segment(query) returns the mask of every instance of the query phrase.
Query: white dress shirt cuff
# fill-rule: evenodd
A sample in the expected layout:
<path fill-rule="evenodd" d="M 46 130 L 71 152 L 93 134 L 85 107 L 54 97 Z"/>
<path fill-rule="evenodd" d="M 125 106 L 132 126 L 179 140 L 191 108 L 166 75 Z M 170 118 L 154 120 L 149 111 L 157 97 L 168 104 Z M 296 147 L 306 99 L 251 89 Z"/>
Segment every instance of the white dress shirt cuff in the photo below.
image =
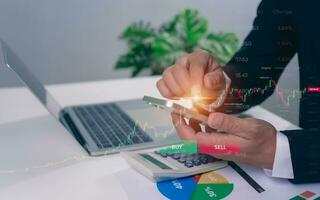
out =
<path fill-rule="evenodd" d="M 288 139 L 283 133 L 279 132 L 277 133 L 276 142 L 276 149 L 274 161 L 272 170 L 268 169 L 264 169 L 265 173 L 270 176 L 275 177 L 281 178 L 292 179 L 294 178 L 292 163 L 291 158 L 290 148 Z"/>

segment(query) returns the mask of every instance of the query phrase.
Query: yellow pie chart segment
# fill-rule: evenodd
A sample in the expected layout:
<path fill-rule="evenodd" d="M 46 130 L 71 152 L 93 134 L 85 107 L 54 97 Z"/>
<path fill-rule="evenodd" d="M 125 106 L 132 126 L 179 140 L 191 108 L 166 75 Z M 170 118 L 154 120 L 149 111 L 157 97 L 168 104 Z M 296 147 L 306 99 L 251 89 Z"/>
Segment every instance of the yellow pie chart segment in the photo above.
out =
<path fill-rule="evenodd" d="M 228 182 L 228 180 L 224 177 L 217 173 L 213 172 L 207 172 L 209 173 L 202 174 L 198 182 L 198 184 L 227 184 Z"/>

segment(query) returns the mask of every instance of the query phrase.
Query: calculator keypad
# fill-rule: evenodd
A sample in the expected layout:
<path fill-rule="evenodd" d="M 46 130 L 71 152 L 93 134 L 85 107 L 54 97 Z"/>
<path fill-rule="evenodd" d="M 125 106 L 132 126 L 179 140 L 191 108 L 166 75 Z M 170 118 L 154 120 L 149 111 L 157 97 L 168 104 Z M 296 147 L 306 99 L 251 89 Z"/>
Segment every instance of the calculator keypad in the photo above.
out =
<path fill-rule="evenodd" d="M 220 160 L 218 159 L 206 154 L 191 154 L 173 153 L 160 153 L 157 151 L 154 152 L 154 153 L 159 155 L 164 158 L 170 157 L 180 163 L 185 164 L 183 165 L 189 168 L 196 166 L 201 166 L 199 165 L 211 163 Z"/>

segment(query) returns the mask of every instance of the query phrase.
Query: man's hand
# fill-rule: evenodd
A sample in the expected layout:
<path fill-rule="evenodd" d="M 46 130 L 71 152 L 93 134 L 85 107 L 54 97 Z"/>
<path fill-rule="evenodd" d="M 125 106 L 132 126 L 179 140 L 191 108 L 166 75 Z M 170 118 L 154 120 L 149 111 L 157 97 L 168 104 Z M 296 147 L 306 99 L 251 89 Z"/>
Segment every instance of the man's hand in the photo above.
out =
<path fill-rule="evenodd" d="M 217 145 L 236 146 L 240 147 L 241 154 L 215 155 L 215 157 L 227 160 L 256 165 L 268 169 L 272 169 L 274 160 L 276 144 L 276 131 L 274 127 L 267 122 L 262 120 L 249 118 L 245 119 L 241 119 L 233 116 L 221 113 L 210 113 L 207 124 L 210 128 L 210 132 L 201 132 L 200 128 L 190 124 L 191 126 L 187 125 L 184 119 L 177 114 L 172 113 L 173 122 L 179 135 L 183 139 L 196 141 L 200 144 L 211 146 Z"/>
<path fill-rule="evenodd" d="M 217 61 L 207 52 L 202 50 L 198 50 L 190 54 L 188 54 L 178 59 L 175 64 L 169 67 L 164 71 L 161 79 L 157 82 L 157 86 L 162 96 L 171 99 L 178 99 L 182 97 L 191 97 L 195 95 L 195 94 L 205 98 L 203 99 L 208 101 L 205 103 L 211 103 L 220 95 L 221 91 L 225 89 L 226 81 L 221 68 Z"/>
<path fill-rule="evenodd" d="M 276 130 L 272 125 L 264 121 L 256 119 L 242 119 L 220 113 L 211 113 L 208 119 L 208 125 L 207 132 L 202 132 L 198 124 L 193 120 L 189 120 L 189 126 L 179 114 L 172 114 L 173 122 L 180 137 L 187 140 L 196 140 L 199 144 L 210 145 L 217 145 L 236 146 L 240 147 L 241 154 L 215 155 L 213 156 L 227 160 L 231 160 L 261 166 L 265 168 L 271 169 L 273 165 L 276 145 Z M 218 98 L 227 85 L 227 81 L 219 64 L 211 55 L 201 50 L 184 56 L 177 60 L 175 64 L 165 70 L 161 79 L 157 82 L 157 86 L 161 94 L 165 97 L 171 99 L 178 99 L 182 97 L 193 97 L 195 94 L 204 97 L 205 102 L 210 104 Z"/>

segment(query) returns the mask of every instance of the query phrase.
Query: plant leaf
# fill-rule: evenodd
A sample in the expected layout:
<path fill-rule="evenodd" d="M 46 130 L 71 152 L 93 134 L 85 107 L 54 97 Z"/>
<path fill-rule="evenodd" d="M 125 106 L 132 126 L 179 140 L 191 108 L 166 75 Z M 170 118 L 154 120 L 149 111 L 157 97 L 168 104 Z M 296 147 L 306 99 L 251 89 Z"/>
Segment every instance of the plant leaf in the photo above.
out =
<path fill-rule="evenodd" d="M 131 24 L 131 25 L 126 28 L 126 29 L 122 34 L 120 38 L 127 41 L 130 47 L 140 43 L 146 42 L 147 39 L 154 36 L 155 35 L 155 31 L 154 30 L 151 26 L 150 23 L 146 23 L 142 21 L 137 22 Z"/>
<path fill-rule="evenodd" d="M 206 38 L 199 42 L 199 46 L 203 49 L 207 50 L 208 51 L 217 58 L 220 64 L 224 64 L 229 61 L 235 52 L 238 50 L 239 46 L 239 41 L 235 34 L 233 33 L 223 33 L 219 32 L 221 33 L 212 33 L 208 34 Z"/>
<path fill-rule="evenodd" d="M 173 34 L 166 33 L 162 33 L 155 37 L 154 43 L 152 45 L 153 52 L 155 61 L 157 65 L 165 68 L 173 64 L 177 58 L 186 53 L 185 49 L 184 48 L 184 44 L 182 40 Z"/>
<path fill-rule="evenodd" d="M 180 17 L 176 16 L 171 21 L 167 22 L 160 26 L 159 31 L 160 34 L 165 32 L 170 33 L 176 33 L 176 26 L 179 18 Z"/>
<path fill-rule="evenodd" d="M 132 76 L 135 76 L 141 71 L 145 68 L 148 68 L 151 64 L 152 66 L 152 50 L 150 45 L 146 45 L 142 44 L 130 49 L 126 54 L 120 56 L 115 66 L 115 69 L 134 68 L 132 70 Z"/>
<path fill-rule="evenodd" d="M 134 68 L 131 74 L 131 77 L 135 77 L 144 69 L 140 67 L 135 67 L 137 68 Z"/>
<path fill-rule="evenodd" d="M 181 42 L 181 39 L 177 37 L 173 34 L 166 33 L 162 33 L 162 34 L 157 35 L 154 40 L 154 43 L 152 44 L 152 48 L 154 52 L 155 56 L 161 56 L 165 54 L 172 53 L 172 52 L 184 50 L 184 44 L 182 40 Z"/>
<path fill-rule="evenodd" d="M 199 41 L 202 38 L 206 36 L 208 27 L 208 23 L 206 19 L 201 16 L 197 10 L 193 10 L 187 9 L 181 13 L 177 15 L 176 30 L 177 35 L 185 42 L 185 47 L 188 52 L 191 52 Z"/>

